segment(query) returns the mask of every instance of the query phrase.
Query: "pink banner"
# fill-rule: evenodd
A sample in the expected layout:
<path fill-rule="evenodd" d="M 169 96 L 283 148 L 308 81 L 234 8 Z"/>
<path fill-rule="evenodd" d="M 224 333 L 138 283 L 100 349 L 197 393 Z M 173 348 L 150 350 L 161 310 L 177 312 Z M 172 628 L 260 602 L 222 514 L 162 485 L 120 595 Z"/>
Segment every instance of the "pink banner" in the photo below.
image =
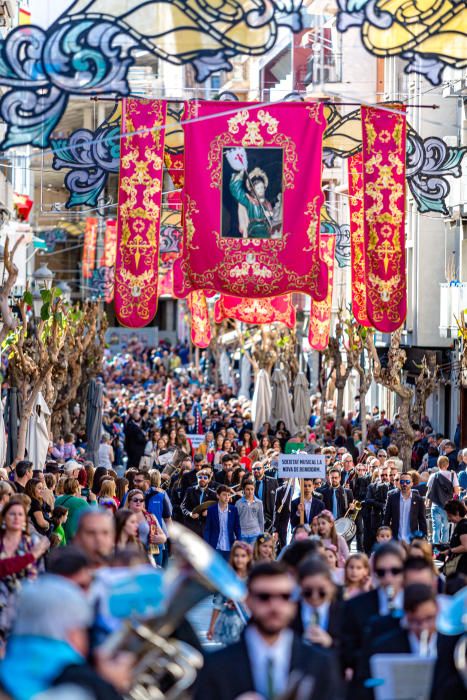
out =
<path fill-rule="evenodd" d="M 184 117 L 185 149 L 184 233 L 182 258 L 174 265 L 174 290 L 177 297 L 184 297 L 196 289 L 250 298 L 272 297 L 299 290 L 308 293 L 316 300 L 325 298 L 327 290 L 327 270 L 319 255 L 320 210 L 323 199 L 321 188 L 322 137 L 326 125 L 323 105 L 308 103 L 286 103 L 263 106 L 253 103 L 206 102 L 187 103 Z"/>
<path fill-rule="evenodd" d="M 106 303 L 111 303 L 114 297 L 114 277 L 116 257 L 117 247 L 117 222 L 114 220 L 107 220 L 104 237 L 104 249 L 101 261 L 101 267 L 105 268 L 105 285 L 104 298 Z"/>
<path fill-rule="evenodd" d="M 118 219 L 118 241 L 115 278 L 115 311 L 121 325 L 134 328 L 146 326 L 155 316 L 157 309 L 159 238 L 164 146 L 164 130 L 159 128 L 165 124 L 166 104 L 160 100 L 148 101 L 130 98 L 122 101 L 122 132 L 132 134 L 121 141 Z"/>
<path fill-rule="evenodd" d="M 334 268 L 334 260 L 336 240 L 335 234 L 321 232 L 320 250 L 321 258 L 325 262 L 328 272 L 328 289 L 326 299 L 318 302 L 312 300 L 310 315 L 310 321 L 308 338 L 310 346 L 317 351 L 323 351 L 327 348 L 329 341 L 331 317 L 333 288 Z"/>
<path fill-rule="evenodd" d="M 214 312 L 214 316 L 216 323 L 220 323 L 227 318 L 232 318 L 248 324 L 263 324 L 277 322 L 283 323 L 290 328 L 295 328 L 296 316 L 295 309 L 292 303 L 291 294 L 287 295 L 269 298 L 256 299 L 242 298 L 223 295 L 215 302 Z"/>
<path fill-rule="evenodd" d="M 211 328 L 206 297 L 203 291 L 193 291 L 188 297 L 188 303 L 191 315 L 191 340 L 194 345 L 201 348 L 205 348 L 209 346 L 211 339 Z"/>
<path fill-rule="evenodd" d="M 404 322 L 407 310 L 406 269 L 405 260 L 405 174 L 406 152 L 406 121 L 404 105 L 394 105 L 393 109 L 401 113 L 370 107 L 361 107 L 362 123 L 364 214 L 364 245 L 368 320 L 378 330 L 387 334 L 397 330 Z"/>
<path fill-rule="evenodd" d="M 348 179 L 349 195 L 350 223 L 351 263 L 352 289 L 352 312 L 358 323 L 366 327 L 371 326 L 367 314 L 366 274 L 365 267 L 364 234 L 363 220 L 364 216 L 363 193 L 362 153 L 361 151 L 348 159 Z"/>
<path fill-rule="evenodd" d="M 83 249 L 82 270 L 83 279 L 91 279 L 94 268 L 95 268 L 98 222 L 96 218 L 88 217 L 85 224 L 85 229 Z"/>

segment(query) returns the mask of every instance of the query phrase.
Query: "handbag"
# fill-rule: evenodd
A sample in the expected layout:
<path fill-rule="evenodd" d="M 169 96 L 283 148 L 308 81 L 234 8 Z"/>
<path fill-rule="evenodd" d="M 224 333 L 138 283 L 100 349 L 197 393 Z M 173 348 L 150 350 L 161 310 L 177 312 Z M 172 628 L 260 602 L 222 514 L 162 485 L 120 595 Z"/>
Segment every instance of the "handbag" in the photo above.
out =
<path fill-rule="evenodd" d="M 442 568 L 443 573 L 447 577 L 455 575 L 461 559 L 463 555 L 461 554 L 456 554 L 445 562 Z"/>

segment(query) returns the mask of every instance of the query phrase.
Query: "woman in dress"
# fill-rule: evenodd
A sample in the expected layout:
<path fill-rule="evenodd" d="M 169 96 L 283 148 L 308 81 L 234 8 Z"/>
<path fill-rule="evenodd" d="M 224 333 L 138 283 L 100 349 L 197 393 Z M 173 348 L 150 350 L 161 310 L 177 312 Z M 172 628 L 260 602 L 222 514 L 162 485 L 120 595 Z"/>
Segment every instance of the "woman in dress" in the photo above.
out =
<path fill-rule="evenodd" d="M 28 517 L 26 507 L 22 499 L 18 497 L 12 497 L 4 507 L 0 516 L 0 559 L 9 559 L 31 553 L 34 546 L 29 532 Z M 36 578 L 38 570 L 37 562 L 33 562 L 16 574 L 6 575 L 0 579 L 0 643 L 3 644 L 14 620 L 16 597 L 24 581 Z"/>
<path fill-rule="evenodd" d="M 145 507 L 145 502 L 144 493 L 138 489 L 132 489 L 128 494 L 127 501 L 128 509 L 134 513 L 137 517 L 139 538 L 143 545 L 147 553 L 151 563 L 156 567 L 156 558 L 160 553 L 160 546 L 166 542 L 166 537 L 155 515 L 148 512 Z"/>
<path fill-rule="evenodd" d="M 226 645 L 236 642 L 240 637 L 240 635 L 247 622 L 247 614 L 245 609 L 240 605 L 236 605 L 217 592 L 213 599 L 213 609 L 207 635 L 208 640 L 213 640 Z M 245 542 L 237 541 L 233 543 L 230 554 L 229 563 L 239 578 L 246 580 L 252 564 L 253 558 L 252 548 Z"/>
<path fill-rule="evenodd" d="M 323 542 L 324 546 L 328 544 L 332 544 L 337 547 L 338 561 L 338 567 L 343 568 L 349 555 L 349 549 L 346 541 L 342 536 L 337 534 L 334 522 L 334 518 L 331 512 L 327 510 L 323 510 L 318 516 L 318 534 Z"/>

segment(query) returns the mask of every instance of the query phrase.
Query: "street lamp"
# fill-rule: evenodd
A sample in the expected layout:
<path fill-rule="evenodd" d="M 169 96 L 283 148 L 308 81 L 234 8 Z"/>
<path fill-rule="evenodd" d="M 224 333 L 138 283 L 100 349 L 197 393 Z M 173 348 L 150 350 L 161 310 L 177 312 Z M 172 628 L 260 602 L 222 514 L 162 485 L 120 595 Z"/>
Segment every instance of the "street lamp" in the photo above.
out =
<path fill-rule="evenodd" d="M 36 288 L 33 293 L 32 295 L 33 299 L 33 310 L 35 320 L 40 318 L 43 301 L 39 290 Z"/>
<path fill-rule="evenodd" d="M 36 288 L 40 288 L 51 289 L 53 281 L 55 275 L 48 267 L 47 263 L 43 263 L 33 274 L 32 276 L 36 286 Z"/>
<path fill-rule="evenodd" d="M 64 280 L 59 280 L 61 281 L 57 282 L 56 287 L 61 290 L 62 294 L 63 300 L 68 303 L 71 301 L 71 294 L 72 290 L 69 284 Z"/>

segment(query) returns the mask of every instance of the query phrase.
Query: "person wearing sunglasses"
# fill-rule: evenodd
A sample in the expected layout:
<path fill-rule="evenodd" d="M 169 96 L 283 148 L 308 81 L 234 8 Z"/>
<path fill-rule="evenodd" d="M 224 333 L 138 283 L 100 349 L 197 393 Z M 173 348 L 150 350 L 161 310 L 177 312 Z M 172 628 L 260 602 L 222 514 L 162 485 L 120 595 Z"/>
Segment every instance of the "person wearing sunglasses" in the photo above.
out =
<path fill-rule="evenodd" d="M 265 525 L 265 529 L 268 529 L 271 525 L 273 521 L 274 515 L 275 495 L 279 485 L 277 479 L 265 475 L 264 463 L 258 462 L 254 462 L 252 466 L 252 472 L 255 483 L 255 496 L 263 502 Z"/>
<path fill-rule="evenodd" d="M 404 551 L 398 543 L 391 542 L 378 546 L 373 556 L 374 589 L 346 601 L 344 605 L 342 629 L 342 660 L 344 668 L 350 668 L 355 673 L 360 666 L 365 639 L 365 633 L 372 618 L 389 614 L 394 610 L 401 610 L 402 604 L 403 569 L 405 555 Z"/>
<path fill-rule="evenodd" d="M 147 553 L 150 562 L 155 566 L 159 563 L 158 557 L 161 553 L 160 546 L 166 542 L 167 538 L 155 515 L 147 511 L 145 505 L 145 500 L 143 492 L 137 489 L 132 489 L 128 494 L 127 503 L 128 509 L 136 514 L 138 522 L 138 535 Z"/>
<path fill-rule="evenodd" d="M 315 555 L 301 563 L 298 572 L 298 578 L 300 589 L 300 603 L 298 612 L 292 624 L 292 628 L 310 642 L 326 648 L 339 647 L 341 635 L 343 602 L 338 597 L 338 590 L 332 578 L 331 570 L 322 557 Z"/>
<path fill-rule="evenodd" d="M 410 542 L 410 534 L 418 530 L 425 538 L 427 535 L 427 524 L 425 512 L 425 504 L 424 500 L 417 491 L 412 489 L 413 482 L 410 474 L 404 471 L 400 476 L 400 490 L 395 489 L 388 493 L 383 520 L 383 524 L 390 526 L 396 539 L 406 542 Z"/>
<path fill-rule="evenodd" d="M 282 562 L 263 562 L 253 568 L 248 579 L 246 605 L 252 615 L 239 641 L 221 650 L 206 655 L 204 666 L 199 675 L 193 700 L 235 700 L 244 694 L 257 694 L 262 698 L 276 698 L 286 691 L 291 675 L 295 672 L 310 679 L 310 686 L 307 690 L 307 700 L 338 700 L 342 697 L 339 678 L 328 652 L 305 642 L 289 627 L 297 611 L 297 604 L 294 599 L 295 582 Z"/>
<path fill-rule="evenodd" d="M 201 537 L 203 533 L 204 525 L 207 514 L 207 508 L 201 514 L 193 512 L 197 506 L 209 501 L 217 501 L 216 492 L 210 488 L 210 474 L 208 469 L 204 468 L 196 473 L 196 485 L 189 487 L 186 492 L 181 505 L 181 509 L 183 516 L 183 524 Z"/>

